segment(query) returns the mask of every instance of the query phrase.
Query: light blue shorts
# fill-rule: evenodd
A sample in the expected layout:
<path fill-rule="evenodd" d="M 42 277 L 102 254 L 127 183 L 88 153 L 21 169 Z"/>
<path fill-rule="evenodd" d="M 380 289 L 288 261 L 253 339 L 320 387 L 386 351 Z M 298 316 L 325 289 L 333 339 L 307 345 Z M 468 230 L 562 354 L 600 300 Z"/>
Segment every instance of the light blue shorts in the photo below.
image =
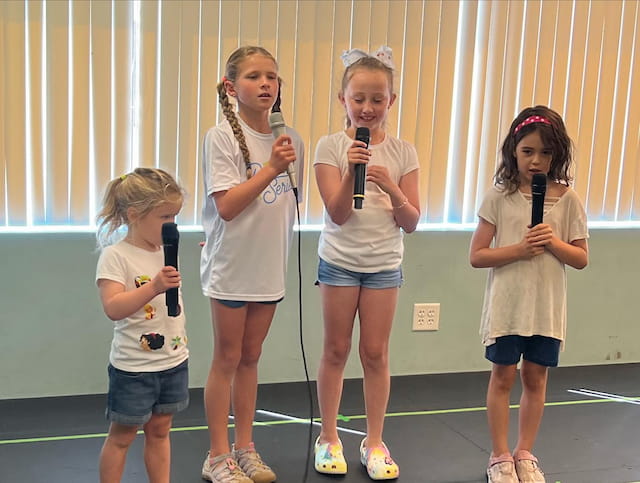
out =
<path fill-rule="evenodd" d="M 401 286 L 403 281 L 402 271 L 401 266 L 393 270 L 388 270 L 372 273 L 367 273 L 351 271 L 332 264 L 320 258 L 318 268 L 318 276 L 316 286 L 320 283 L 332 286 L 358 286 L 375 289 L 397 288 Z"/>

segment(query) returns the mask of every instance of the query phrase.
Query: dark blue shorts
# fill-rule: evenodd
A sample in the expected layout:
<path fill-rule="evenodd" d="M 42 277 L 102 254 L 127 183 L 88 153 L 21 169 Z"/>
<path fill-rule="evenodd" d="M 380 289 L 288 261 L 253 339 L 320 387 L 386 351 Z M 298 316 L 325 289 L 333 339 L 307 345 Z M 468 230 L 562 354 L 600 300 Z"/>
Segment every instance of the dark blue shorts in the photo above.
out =
<path fill-rule="evenodd" d="M 556 367 L 558 364 L 561 340 L 549 337 L 536 335 L 528 337 L 516 335 L 508 335 L 496 338 L 496 342 L 490 346 L 486 347 L 485 354 L 486 359 L 496 364 L 503 365 L 513 365 L 519 363 L 521 356 L 524 360 L 548 367 Z"/>
<path fill-rule="evenodd" d="M 245 301 L 241 301 L 221 299 L 214 299 L 223 305 L 232 308 L 239 308 L 245 306 L 250 302 Z M 272 304 L 276 304 L 282 301 L 284 297 L 273 301 L 261 301 L 255 303 L 268 304 L 266 305 Z"/>
<path fill-rule="evenodd" d="M 158 372 L 130 372 L 117 369 L 110 364 L 108 368 L 109 380 L 109 390 L 107 400 L 106 418 L 110 421 L 128 425 L 142 425 L 149 421 L 153 413 L 172 414 L 186 408 L 189 403 L 188 380 L 188 360 L 173 368 Z"/>

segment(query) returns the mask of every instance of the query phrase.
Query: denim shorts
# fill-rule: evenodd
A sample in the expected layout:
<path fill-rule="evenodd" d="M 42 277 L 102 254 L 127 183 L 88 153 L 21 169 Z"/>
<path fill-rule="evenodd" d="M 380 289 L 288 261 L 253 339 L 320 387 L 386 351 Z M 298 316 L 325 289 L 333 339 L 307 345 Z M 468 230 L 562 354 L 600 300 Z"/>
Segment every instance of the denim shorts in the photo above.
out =
<path fill-rule="evenodd" d="M 401 266 L 393 270 L 388 270 L 371 273 L 356 272 L 345 269 L 332 264 L 320 258 L 318 268 L 318 277 L 316 285 L 320 283 L 332 286 L 340 286 L 344 287 L 351 286 L 359 286 L 367 288 L 376 289 L 397 288 L 402 285 L 403 280 Z"/>
<path fill-rule="evenodd" d="M 527 337 L 516 335 L 508 335 L 496 338 L 496 342 L 485 349 L 485 357 L 490 361 L 496 364 L 503 365 L 513 365 L 519 363 L 521 355 L 524 360 L 548 367 L 556 367 L 558 364 L 561 340 L 549 337 L 536 335 Z"/>
<path fill-rule="evenodd" d="M 223 305 L 230 308 L 239 308 L 243 307 L 250 302 L 245 301 L 241 301 L 221 299 L 214 299 Z M 272 301 L 261 301 L 256 303 L 266 304 L 267 305 L 272 304 L 276 304 L 282 301 L 285 297 L 281 297 L 280 299 Z"/>
<path fill-rule="evenodd" d="M 157 372 L 130 372 L 120 370 L 108 364 L 109 384 L 109 390 L 107 400 L 106 418 L 110 421 L 127 425 L 142 425 L 149 421 L 153 413 L 172 414 L 185 409 L 189 403 L 188 380 L 188 360 L 173 368 Z"/>

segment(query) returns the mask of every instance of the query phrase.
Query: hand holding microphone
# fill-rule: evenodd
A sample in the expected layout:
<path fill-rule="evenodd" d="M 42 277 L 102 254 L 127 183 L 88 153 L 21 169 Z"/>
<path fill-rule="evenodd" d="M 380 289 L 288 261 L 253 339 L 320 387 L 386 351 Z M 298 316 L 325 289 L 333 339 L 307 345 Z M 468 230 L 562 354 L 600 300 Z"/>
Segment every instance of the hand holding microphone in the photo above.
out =
<path fill-rule="evenodd" d="M 162 225 L 162 238 L 164 254 L 164 262 L 165 266 L 171 266 L 178 270 L 178 256 L 179 234 L 176 223 L 169 222 Z M 168 315 L 172 317 L 178 316 L 181 312 L 178 297 L 178 287 L 167 289 L 165 293 L 166 303 L 168 310 Z"/>
<path fill-rule="evenodd" d="M 355 171 L 354 192 L 353 196 L 355 209 L 361 209 L 363 204 L 365 188 L 366 174 L 366 163 L 359 163 L 354 166 Z M 366 144 L 365 149 L 368 148 L 370 137 L 370 130 L 366 127 L 360 127 L 356 129 L 355 140 L 360 141 Z"/>
<path fill-rule="evenodd" d="M 276 139 L 286 133 L 286 127 L 283 116 L 279 108 L 274 105 L 273 110 L 269 117 L 269 123 L 275 140 Z M 293 161 L 287 165 L 287 173 L 296 199 L 298 195 L 297 184 L 297 180 L 294 163 Z"/>

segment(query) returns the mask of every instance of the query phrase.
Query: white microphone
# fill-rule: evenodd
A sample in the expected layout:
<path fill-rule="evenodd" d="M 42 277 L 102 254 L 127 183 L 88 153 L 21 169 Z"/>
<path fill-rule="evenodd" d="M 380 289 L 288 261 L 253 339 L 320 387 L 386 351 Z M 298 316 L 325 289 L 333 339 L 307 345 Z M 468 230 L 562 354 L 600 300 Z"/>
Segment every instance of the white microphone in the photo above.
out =
<path fill-rule="evenodd" d="M 274 138 L 278 138 L 281 134 L 286 134 L 284 118 L 280 111 L 275 111 L 270 114 L 269 119 L 269 124 L 273 134 Z M 297 183 L 294 162 L 288 164 L 287 169 L 287 173 L 295 195 L 297 196 Z"/>

